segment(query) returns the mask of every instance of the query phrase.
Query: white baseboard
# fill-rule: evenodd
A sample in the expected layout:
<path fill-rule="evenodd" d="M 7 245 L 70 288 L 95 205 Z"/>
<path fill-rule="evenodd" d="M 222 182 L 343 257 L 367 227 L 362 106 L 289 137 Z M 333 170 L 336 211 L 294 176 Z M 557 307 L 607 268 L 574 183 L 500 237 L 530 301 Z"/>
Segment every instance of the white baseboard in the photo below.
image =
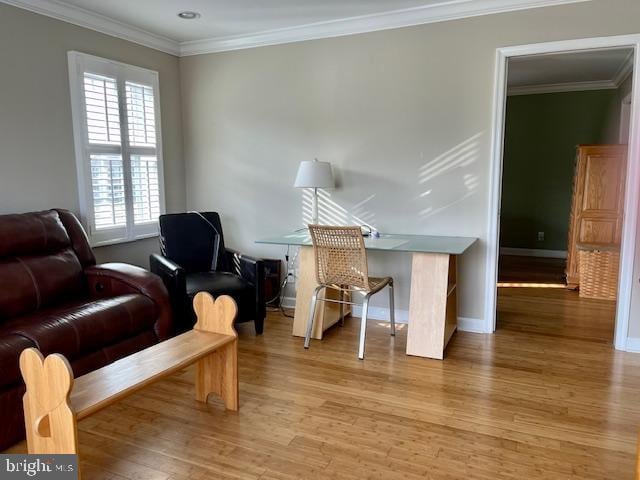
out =
<path fill-rule="evenodd" d="M 389 322 L 389 308 L 369 306 L 368 311 L 368 319 L 372 320 Z M 409 316 L 408 310 L 399 309 L 395 309 L 395 322 L 401 324 L 408 324 Z M 357 317 L 361 317 L 362 313 L 362 306 L 358 305 L 353 307 L 353 316 Z"/>
<path fill-rule="evenodd" d="M 282 305 L 284 308 L 288 308 L 295 309 L 296 301 L 295 297 L 288 297 L 286 296 L 282 298 Z"/>
<path fill-rule="evenodd" d="M 500 255 L 526 256 L 533 257 L 557 258 L 567 259 L 567 250 L 556 250 L 534 249 L 515 248 L 507 247 L 500 247 Z"/>
<path fill-rule="evenodd" d="M 492 333 L 486 332 L 485 323 L 482 319 L 463 317 L 458 317 L 458 330 L 467 332 L 478 333 Z M 379 307 L 369 306 L 368 319 L 371 320 L 389 322 L 389 309 L 385 307 Z M 395 321 L 399 324 L 408 324 L 409 318 L 409 314 L 408 310 L 402 309 L 395 309 Z M 296 299 L 293 297 L 283 297 L 282 307 L 295 309 Z M 360 317 L 362 313 L 362 305 L 357 305 L 353 307 L 353 316 Z"/>
<path fill-rule="evenodd" d="M 493 333 L 486 331 L 486 323 L 482 319 L 476 318 L 462 317 L 458 317 L 458 322 L 457 329 L 461 331 L 469 332 L 474 333 Z"/>
<path fill-rule="evenodd" d="M 630 352 L 636 353 L 640 353 L 640 338 L 628 337 L 626 342 L 625 351 Z"/>

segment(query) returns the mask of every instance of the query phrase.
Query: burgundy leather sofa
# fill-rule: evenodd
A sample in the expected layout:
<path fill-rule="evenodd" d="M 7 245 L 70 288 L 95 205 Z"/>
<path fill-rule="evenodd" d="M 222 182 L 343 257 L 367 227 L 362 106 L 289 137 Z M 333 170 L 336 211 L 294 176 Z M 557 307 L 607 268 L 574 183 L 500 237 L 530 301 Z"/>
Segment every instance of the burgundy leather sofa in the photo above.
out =
<path fill-rule="evenodd" d="M 0 216 L 0 451 L 22 439 L 24 434 L 22 403 L 24 388 L 19 369 L 19 355 L 26 347 L 37 347 L 44 354 L 61 353 L 68 359 L 77 377 L 165 339 L 171 334 L 172 325 L 169 300 L 165 286 L 159 277 L 138 267 L 119 263 L 97 265 L 83 228 L 71 211 L 51 210 L 40 212 Z"/>

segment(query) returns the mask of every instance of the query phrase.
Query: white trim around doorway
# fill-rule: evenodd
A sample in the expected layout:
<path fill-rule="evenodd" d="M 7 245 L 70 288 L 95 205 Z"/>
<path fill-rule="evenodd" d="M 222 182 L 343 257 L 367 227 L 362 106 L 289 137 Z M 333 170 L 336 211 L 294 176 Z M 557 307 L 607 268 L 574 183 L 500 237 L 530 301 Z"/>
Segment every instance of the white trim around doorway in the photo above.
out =
<path fill-rule="evenodd" d="M 490 191 L 486 267 L 485 296 L 485 327 L 487 332 L 495 332 L 496 322 L 497 290 L 497 268 L 499 245 L 500 209 L 504 132 L 504 121 L 507 92 L 507 75 L 508 59 L 512 57 L 589 50 L 632 47 L 635 51 L 633 72 L 640 72 L 640 34 L 590 38 L 499 48 L 496 52 L 496 63 L 489 191 Z M 621 258 L 614 340 L 614 347 L 619 350 L 627 350 L 634 262 L 636 251 L 637 214 L 640 197 L 640 107 L 640 88 L 639 75 L 634 75 L 631 103 L 631 117 L 623 227 L 622 232 Z"/>

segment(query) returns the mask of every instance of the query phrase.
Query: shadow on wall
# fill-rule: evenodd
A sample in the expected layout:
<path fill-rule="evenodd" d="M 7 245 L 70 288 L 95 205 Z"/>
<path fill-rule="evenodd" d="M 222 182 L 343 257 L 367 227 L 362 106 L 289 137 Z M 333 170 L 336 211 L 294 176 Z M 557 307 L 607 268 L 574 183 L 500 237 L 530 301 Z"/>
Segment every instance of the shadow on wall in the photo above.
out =
<path fill-rule="evenodd" d="M 419 218 L 423 220 L 435 215 L 460 203 L 476 194 L 479 183 L 477 174 L 473 170 L 473 165 L 478 159 L 480 143 L 483 133 L 480 132 L 464 141 L 421 166 L 418 170 L 418 184 L 421 190 L 418 195 L 418 204 L 422 206 L 418 213 Z"/>
<path fill-rule="evenodd" d="M 320 223 L 334 225 L 368 225 L 383 232 L 396 228 L 396 220 L 406 215 L 405 202 L 397 199 L 407 191 L 406 186 L 382 174 L 374 174 L 361 170 L 353 170 L 346 168 L 339 168 L 334 171 L 337 191 L 318 190 L 319 201 L 318 214 Z M 312 222 L 313 214 L 313 192 L 310 188 L 302 191 L 302 224 L 306 225 Z"/>
<path fill-rule="evenodd" d="M 381 231 L 390 226 L 386 224 L 392 219 L 411 226 L 421 223 L 432 217 L 457 206 L 477 194 L 479 186 L 478 162 L 482 141 L 483 132 L 479 132 L 418 167 L 417 178 L 418 195 L 409 191 L 411 187 L 409 179 L 405 178 L 405 182 L 400 182 L 383 175 L 375 175 L 366 172 L 340 169 L 338 175 L 338 184 L 358 185 L 367 185 L 366 191 L 349 199 L 344 198 L 346 192 L 336 195 L 322 189 L 318 190 L 319 201 L 318 210 L 320 223 L 334 225 L 369 225 Z M 304 189 L 302 193 L 302 224 L 307 225 L 313 221 L 313 189 Z M 412 203 L 418 207 L 417 213 L 407 208 L 408 203 Z M 392 192 L 393 198 L 389 198 L 388 194 Z"/>
<path fill-rule="evenodd" d="M 350 210 L 342 206 L 332 199 L 330 193 L 319 188 L 318 193 L 318 215 L 320 224 L 335 225 L 361 225 L 365 224 L 375 227 L 376 213 L 370 209 L 371 201 L 376 197 L 376 193 L 369 195 L 359 202 L 352 206 Z M 302 197 L 302 220 L 304 226 L 313 223 L 313 191 L 309 189 L 304 189 Z"/>

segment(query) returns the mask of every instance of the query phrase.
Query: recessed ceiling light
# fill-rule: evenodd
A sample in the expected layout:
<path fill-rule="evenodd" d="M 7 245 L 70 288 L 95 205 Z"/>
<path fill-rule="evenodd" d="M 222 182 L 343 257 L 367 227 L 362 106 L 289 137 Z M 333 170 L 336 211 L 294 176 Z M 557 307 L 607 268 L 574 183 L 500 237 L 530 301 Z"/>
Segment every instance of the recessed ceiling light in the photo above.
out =
<path fill-rule="evenodd" d="M 196 19 L 201 17 L 201 14 L 197 12 L 193 11 L 182 11 L 177 14 L 177 16 L 183 19 L 191 20 Z"/>

